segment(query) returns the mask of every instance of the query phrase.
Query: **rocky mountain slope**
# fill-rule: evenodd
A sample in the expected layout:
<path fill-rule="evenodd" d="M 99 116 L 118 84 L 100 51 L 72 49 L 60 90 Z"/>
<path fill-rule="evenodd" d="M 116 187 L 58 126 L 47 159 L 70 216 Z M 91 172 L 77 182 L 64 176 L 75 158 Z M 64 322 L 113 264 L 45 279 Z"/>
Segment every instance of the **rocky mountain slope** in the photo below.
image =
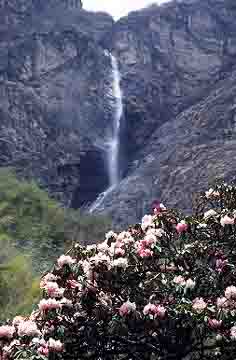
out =
<path fill-rule="evenodd" d="M 206 0 L 170 2 L 160 7 L 153 6 L 145 10 L 131 14 L 114 25 L 110 39 L 113 48 L 120 60 L 125 106 L 125 118 L 127 126 L 128 153 L 130 157 L 128 174 L 118 187 L 107 195 L 100 207 L 101 212 L 109 212 L 116 223 L 127 224 L 137 220 L 149 207 L 154 197 L 160 199 L 169 206 L 177 206 L 188 211 L 192 205 L 190 194 L 195 190 L 205 189 L 210 182 L 219 177 L 231 180 L 235 176 L 236 154 L 236 79 L 235 75 L 236 35 L 236 24 L 234 20 L 236 13 L 236 7 L 233 1 L 223 0 L 216 1 Z"/>
<path fill-rule="evenodd" d="M 236 74 L 235 66 L 236 46 L 235 0 L 191 0 L 173 1 L 160 6 L 154 5 L 131 14 L 115 23 L 109 15 L 102 13 L 89 13 L 82 9 L 80 1 L 52 0 L 48 2 L 28 0 L 6 2 L 1 12 L 0 41 L 0 101 L 1 127 L 0 150 L 1 166 L 14 166 L 21 175 L 36 178 L 43 187 L 66 204 L 78 207 L 92 202 L 108 185 L 107 171 L 101 143 L 105 141 L 106 130 L 112 120 L 112 110 L 107 96 L 109 92 L 111 66 L 107 51 L 111 51 L 119 61 L 124 105 L 121 141 L 123 157 L 122 171 L 125 179 L 102 200 L 97 212 L 111 215 L 115 223 L 123 225 L 137 220 L 147 209 L 153 198 L 159 198 L 169 206 L 177 206 L 188 211 L 191 205 L 190 193 L 205 188 L 212 179 L 220 176 L 230 180 L 235 176 L 236 154 Z"/>
<path fill-rule="evenodd" d="M 0 152 L 1 166 L 10 166 L 15 168 L 20 175 L 34 178 L 53 195 L 67 205 L 71 205 L 77 195 L 79 183 L 79 171 L 81 152 L 81 140 L 82 134 L 92 127 L 91 123 L 100 118 L 104 119 L 105 108 L 102 95 L 98 99 L 98 94 L 104 92 L 107 68 L 107 59 L 102 48 L 98 43 L 113 23 L 112 18 L 106 14 L 91 14 L 82 10 L 80 1 L 54 0 L 48 1 L 18 0 L 3 2 L 0 17 L 0 112 L 1 116 L 0 133 Z"/>

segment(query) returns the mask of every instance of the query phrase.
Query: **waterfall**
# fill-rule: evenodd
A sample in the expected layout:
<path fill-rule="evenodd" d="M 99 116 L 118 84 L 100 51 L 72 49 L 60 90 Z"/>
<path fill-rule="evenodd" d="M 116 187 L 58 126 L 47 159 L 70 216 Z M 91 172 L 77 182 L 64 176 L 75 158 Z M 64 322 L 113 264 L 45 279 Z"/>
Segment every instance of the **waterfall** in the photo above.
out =
<path fill-rule="evenodd" d="M 117 59 L 111 54 L 110 54 L 112 69 L 112 94 L 114 105 L 114 111 L 113 124 L 112 128 L 111 137 L 108 142 L 108 150 L 107 154 L 108 158 L 108 168 L 109 180 L 110 186 L 114 186 L 118 184 L 120 179 L 120 163 L 119 159 L 120 151 L 120 138 L 121 120 L 123 113 L 122 91 L 120 84 L 121 79 Z"/>
<path fill-rule="evenodd" d="M 98 196 L 94 203 L 90 206 L 89 211 L 91 213 L 95 211 L 102 203 L 104 199 L 119 182 L 120 180 L 120 145 L 121 125 L 121 121 L 123 113 L 123 109 L 122 92 L 120 84 L 121 80 L 117 58 L 110 53 L 106 52 L 104 53 L 111 58 L 111 63 L 112 72 L 111 83 L 111 87 L 108 92 L 108 96 L 113 112 L 112 122 L 109 133 L 108 140 L 104 139 L 104 143 L 99 146 L 105 150 L 107 161 L 107 168 L 109 180 L 109 188 Z"/>

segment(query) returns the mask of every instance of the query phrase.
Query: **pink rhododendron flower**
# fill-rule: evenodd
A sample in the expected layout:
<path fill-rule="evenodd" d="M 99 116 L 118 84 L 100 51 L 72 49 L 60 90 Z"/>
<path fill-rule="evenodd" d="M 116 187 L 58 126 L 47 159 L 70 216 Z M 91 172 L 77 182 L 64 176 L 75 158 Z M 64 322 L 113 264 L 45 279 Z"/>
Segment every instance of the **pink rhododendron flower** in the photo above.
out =
<path fill-rule="evenodd" d="M 47 357 L 49 354 L 49 348 L 46 346 L 42 346 L 38 348 L 38 353 L 42 355 Z"/>
<path fill-rule="evenodd" d="M 61 297 L 62 297 L 64 293 L 64 289 L 63 288 L 59 288 L 58 284 L 55 282 L 47 282 L 44 286 L 43 288 L 47 293 L 50 297 L 56 297 L 54 298 Z"/>
<path fill-rule="evenodd" d="M 38 305 L 40 311 L 45 311 L 53 309 L 57 309 L 61 307 L 61 303 L 54 299 L 42 299 Z"/>
<path fill-rule="evenodd" d="M 217 297 L 217 301 L 216 304 L 217 302 L 217 307 L 220 308 L 227 308 L 229 304 L 229 303 L 226 297 L 219 297 L 218 299 Z"/>
<path fill-rule="evenodd" d="M 136 309 L 136 304 L 134 303 L 130 303 L 132 302 L 128 301 L 126 302 L 121 306 L 119 310 L 119 314 L 122 316 L 126 316 L 127 315 L 131 312 L 135 311 Z"/>
<path fill-rule="evenodd" d="M 161 318 L 162 319 L 164 318 L 166 313 L 166 309 L 162 306 L 161 305 L 157 305 L 156 307 L 156 311 L 155 312 L 157 317 Z"/>
<path fill-rule="evenodd" d="M 221 327 L 222 323 L 222 320 L 218 321 L 220 320 L 214 319 L 209 319 L 208 322 L 209 327 L 213 329 L 217 329 Z"/>
<path fill-rule="evenodd" d="M 113 248 L 113 250 L 116 248 L 121 248 L 125 246 L 124 240 L 118 240 L 114 243 L 112 243 L 110 248 Z"/>
<path fill-rule="evenodd" d="M 48 348 L 53 351 L 56 352 L 62 352 L 63 348 L 63 345 L 60 340 L 55 340 L 52 338 L 50 338 L 48 342 Z"/>
<path fill-rule="evenodd" d="M 124 242 L 125 239 L 128 239 L 133 236 L 129 233 L 131 232 L 125 231 L 121 232 L 117 237 L 117 242 Z"/>
<path fill-rule="evenodd" d="M 46 346 L 46 341 L 43 339 L 37 338 L 39 337 L 34 337 L 31 341 L 32 344 L 41 345 L 42 346 Z"/>
<path fill-rule="evenodd" d="M 124 256 L 125 254 L 125 250 L 119 247 L 115 249 L 115 255 L 120 256 Z"/>
<path fill-rule="evenodd" d="M 187 231 L 188 227 L 188 225 L 184 222 L 186 221 L 182 221 L 176 225 L 176 230 L 179 234 Z"/>
<path fill-rule="evenodd" d="M 59 267 L 63 267 L 65 265 L 71 265 L 75 263 L 75 260 L 73 259 L 69 256 L 65 255 L 61 255 L 57 261 L 57 262 L 59 266 Z"/>
<path fill-rule="evenodd" d="M 184 278 L 180 275 L 175 277 L 174 276 L 173 282 L 178 285 L 185 286 L 186 282 Z"/>
<path fill-rule="evenodd" d="M 57 280 L 57 276 L 53 275 L 55 274 L 50 273 L 46 274 L 43 278 L 42 281 L 46 282 L 51 281 L 56 281 Z"/>
<path fill-rule="evenodd" d="M 236 339 L 236 326 L 234 326 L 230 329 L 230 333 L 231 339 L 235 341 Z"/>
<path fill-rule="evenodd" d="M 13 336 L 15 332 L 15 327 L 13 326 L 3 325 L 5 326 L 0 326 L 0 338 L 6 338 L 11 339 Z"/>
<path fill-rule="evenodd" d="M 146 235 L 144 239 L 140 242 L 144 242 L 142 243 L 145 244 L 147 247 L 152 245 L 155 244 L 156 244 L 157 240 L 156 236 L 152 234 L 148 234 L 150 235 Z"/>
<path fill-rule="evenodd" d="M 113 262 L 113 266 L 116 267 L 120 267 L 124 269 L 126 269 L 128 265 L 128 260 L 125 258 L 121 258 L 121 257 L 119 258 L 114 260 Z"/>
<path fill-rule="evenodd" d="M 193 305 L 192 306 L 194 311 L 197 311 L 195 312 L 200 313 L 204 311 L 207 306 L 206 302 L 202 299 L 204 298 L 197 298 L 193 301 Z"/>
<path fill-rule="evenodd" d="M 0 360 L 4 359 L 2 360 L 4 360 L 8 358 L 8 354 L 9 355 L 11 350 L 11 346 L 5 346 L 2 348 L 3 352 L 3 356 L 2 359 L 0 355 Z"/>
<path fill-rule="evenodd" d="M 153 304 L 149 303 L 144 307 L 143 311 L 144 315 L 153 314 L 155 314 L 156 308 L 157 307 Z"/>
<path fill-rule="evenodd" d="M 161 228 L 156 229 L 152 228 L 149 228 L 146 233 L 147 237 L 149 235 L 153 235 L 157 237 L 160 237 L 161 238 L 164 234 L 165 233 L 163 229 Z"/>
<path fill-rule="evenodd" d="M 117 237 L 117 239 L 115 245 L 116 248 L 121 248 L 125 246 L 125 245 L 129 245 L 134 243 L 135 241 L 132 235 L 129 231 L 122 231 Z M 113 245 L 112 243 L 111 246 Z"/>
<path fill-rule="evenodd" d="M 164 318 L 166 311 L 166 310 L 163 306 L 159 305 L 156 306 L 156 305 L 150 303 L 146 305 L 143 310 L 144 315 L 153 315 L 155 317 L 160 317 L 161 319 Z"/>
<path fill-rule="evenodd" d="M 224 270 L 225 266 L 229 265 L 228 264 L 228 260 L 217 259 L 216 262 L 216 271 L 221 272 Z"/>
<path fill-rule="evenodd" d="M 138 254 L 141 258 L 145 258 L 153 256 L 153 251 L 152 251 L 149 249 L 148 248 L 146 249 L 142 247 L 140 247 L 137 252 Z"/>
<path fill-rule="evenodd" d="M 134 243 L 135 241 L 133 237 L 131 236 L 126 238 L 125 238 L 123 242 L 124 242 L 125 245 L 130 245 Z"/>
<path fill-rule="evenodd" d="M 233 299 L 236 300 L 236 287 L 234 286 L 230 286 L 226 288 L 225 293 L 225 298 L 229 299 Z"/>
<path fill-rule="evenodd" d="M 38 328 L 36 323 L 30 320 L 26 321 L 22 321 L 19 323 L 18 330 L 18 335 L 21 337 L 26 335 L 27 336 L 35 336 L 40 335 L 40 332 Z"/>
<path fill-rule="evenodd" d="M 75 280 L 68 280 L 67 283 L 66 283 L 69 288 L 73 289 L 77 288 L 81 288 L 82 285 L 78 282 Z"/>
<path fill-rule="evenodd" d="M 153 216 L 151 215 L 145 215 L 142 219 L 142 221 L 141 226 L 143 231 L 144 231 L 149 227 L 154 227 Z"/>
<path fill-rule="evenodd" d="M 186 289 L 193 289 L 194 288 L 196 284 L 193 280 L 189 278 L 190 279 L 187 279 L 185 286 Z"/>
<path fill-rule="evenodd" d="M 103 243 L 97 245 L 97 247 L 98 251 L 104 253 L 108 252 L 109 248 L 109 247 L 106 241 L 105 242 L 101 242 Z"/>
<path fill-rule="evenodd" d="M 225 216 L 221 218 L 220 222 L 223 227 L 226 225 L 233 225 L 235 221 L 235 219 L 233 218 L 231 218 L 227 215 L 225 215 Z"/>

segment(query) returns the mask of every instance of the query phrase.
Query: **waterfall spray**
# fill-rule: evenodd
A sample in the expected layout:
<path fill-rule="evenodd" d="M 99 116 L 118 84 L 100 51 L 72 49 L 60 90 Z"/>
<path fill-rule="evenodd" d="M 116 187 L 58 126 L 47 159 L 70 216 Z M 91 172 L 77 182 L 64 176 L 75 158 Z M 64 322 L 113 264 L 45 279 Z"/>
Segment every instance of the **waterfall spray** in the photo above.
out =
<path fill-rule="evenodd" d="M 117 59 L 111 53 L 105 53 L 110 57 L 111 61 L 112 73 L 112 82 L 110 90 L 108 96 L 113 112 L 112 122 L 109 134 L 110 134 L 107 141 L 104 138 L 104 144 L 100 144 L 100 147 L 104 149 L 107 159 L 107 167 L 109 179 L 109 188 L 105 192 L 101 193 L 95 201 L 90 207 L 89 212 L 91 213 L 97 209 L 102 203 L 104 199 L 119 182 L 120 180 L 120 145 L 121 125 L 121 121 L 123 113 L 123 109 L 122 92 L 120 84 L 121 80 Z"/>
<path fill-rule="evenodd" d="M 109 141 L 109 147 L 107 155 L 108 155 L 108 169 L 110 186 L 114 186 L 118 184 L 120 179 L 120 163 L 119 159 L 120 145 L 120 138 L 121 120 L 123 113 L 122 91 L 120 84 L 121 79 L 117 60 L 112 54 L 110 54 L 112 69 L 112 94 L 114 101 L 114 113 L 112 131 L 112 135 Z"/>

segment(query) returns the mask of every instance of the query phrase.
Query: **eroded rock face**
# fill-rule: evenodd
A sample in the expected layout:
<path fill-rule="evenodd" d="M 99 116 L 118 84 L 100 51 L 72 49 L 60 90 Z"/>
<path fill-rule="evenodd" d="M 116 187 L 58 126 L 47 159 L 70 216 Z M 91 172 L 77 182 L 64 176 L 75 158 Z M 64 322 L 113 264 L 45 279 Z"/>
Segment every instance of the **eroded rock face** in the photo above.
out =
<path fill-rule="evenodd" d="M 190 194 L 194 191 L 206 187 L 208 182 L 216 176 L 223 176 L 228 180 L 234 176 L 235 160 L 235 104 L 236 8 L 234 0 L 193 0 L 173 1 L 160 6 L 154 6 L 135 12 L 115 23 L 109 15 L 102 13 L 90 13 L 83 10 L 79 0 L 53 0 L 47 1 L 22 0 L 5 2 L 0 13 L 0 62 L 1 166 L 12 166 L 23 176 L 37 179 L 42 186 L 68 206 L 84 206 L 94 200 L 108 185 L 106 166 L 104 156 L 104 145 L 113 114 L 108 97 L 111 86 L 111 65 L 107 50 L 112 51 L 118 60 L 122 79 L 121 84 L 124 97 L 124 111 L 122 123 L 122 151 L 124 180 L 108 194 L 97 209 L 98 213 L 111 214 L 115 224 L 126 224 L 137 221 L 147 210 L 153 198 L 159 198 L 169 206 L 177 205 L 188 212 L 191 205 Z"/>
<path fill-rule="evenodd" d="M 190 2 L 184 1 L 167 3 L 160 7 L 154 5 L 147 9 L 133 13 L 116 23 L 108 40 L 111 44 L 114 51 L 119 58 L 122 75 L 122 85 L 125 96 L 126 110 L 126 117 L 132 154 L 135 159 L 135 153 L 146 145 L 152 132 L 158 127 L 201 99 L 209 93 L 209 88 L 224 76 L 225 72 L 230 72 L 235 61 L 235 45 L 236 24 L 234 20 L 236 9 L 232 7 L 233 1 L 225 1 L 199 0 Z"/>
<path fill-rule="evenodd" d="M 122 85 L 125 96 L 125 111 L 127 126 L 130 161 L 128 175 L 114 191 L 109 193 L 100 206 L 100 212 L 110 213 L 115 223 L 126 225 L 139 219 L 149 208 L 150 204 L 154 198 L 159 198 L 170 206 L 178 206 L 187 211 L 191 208 L 191 194 L 196 190 L 204 189 L 216 177 L 221 177 L 229 180 L 233 178 L 236 163 L 235 122 L 235 74 L 233 70 L 235 63 L 236 24 L 234 20 L 236 9 L 233 1 L 195 0 L 197 1 L 173 1 L 160 7 L 152 6 L 148 9 L 133 13 L 116 23 L 107 41 L 112 43 L 113 50 L 119 58 L 122 75 Z"/>
<path fill-rule="evenodd" d="M 206 190 L 209 184 L 218 178 L 228 181 L 235 179 L 236 151 L 236 71 L 227 79 L 223 80 L 210 92 L 208 96 L 197 104 L 184 111 L 180 115 L 159 127 L 152 136 L 149 143 L 145 148 L 141 159 L 136 163 L 129 176 L 122 181 L 118 188 L 107 196 L 100 208 L 100 213 L 110 213 L 116 224 L 127 225 L 136 221 L 145 213 L 150 210 L 150 205 L 153 199 L 160 199 L 169 207 L 177 207 L 189 212 L 193 204 L 193 199 L 191 195 L 194 191 Z"/>
<path fill-rule="evenodd" d="M 54 0 L 46 1 L 22 0 L 13 2 L 3 2 L 0 17 L 0 89 L 1 137 L 0 141 L 1 153 L 1 166 L 11 166 L 15 168 L 18 174 L 28 178 L 34 178 L 55 197 L 68 206 L 72 205 L 79 206 L 76 200 L 79 186 L 80 163 L 81 153 L 95 151 L 95 158 L 100 158 L 100 151 L 93 145 L 107 120 L 106 113 L 106 79 L 110 64 L 104 50 L 99 43 L 104 34 L 113 24 L 112 18 L 106 14 L 94 14 L 85 12 L 81 8 L 81 1 L 73 0 Z M 102 189 L 98 185 L 97 192 L 93 190 L 95 197 L 105 186 L 106 179 L 103 173 L 98 171 L 97 177 L 102 185 Z M 95 171 L 97 166 L 93 164 Z"/>

